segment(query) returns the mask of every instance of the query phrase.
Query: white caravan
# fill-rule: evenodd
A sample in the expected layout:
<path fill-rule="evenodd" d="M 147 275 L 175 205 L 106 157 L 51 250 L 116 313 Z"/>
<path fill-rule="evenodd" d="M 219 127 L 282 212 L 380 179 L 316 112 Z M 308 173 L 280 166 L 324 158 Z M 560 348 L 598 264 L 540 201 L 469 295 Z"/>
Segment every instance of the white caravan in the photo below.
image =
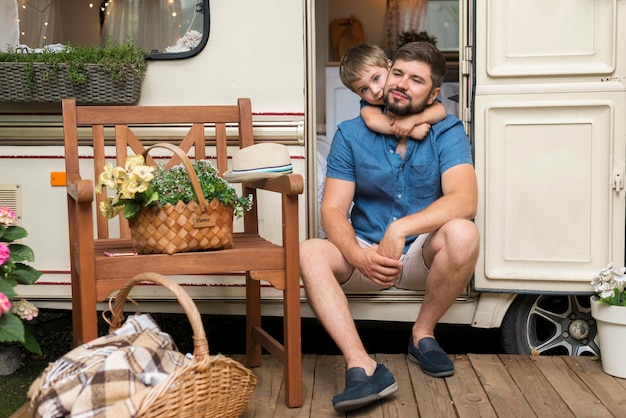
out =
<path fill-rule="evenodd" d="M 488 0 L 429 0 L 425 25 L 449 60 L 450 72 L 441 101 L 463 120 L 473 146 L 480 191 L 477 223 L 481 233 L 481 253 L 473 282 L 441 321 L 483 328 L 502 328 L 504 348 L 510 353 L 597 354 L 595 328 L 589 311 L 590 279 L 610 261 L 623 266 L 625 246 L 626 48 L 626 3 L 621 0 L 560 0 L 540 1 Z M 340 19 L 365 28 L 352 39 L 384 44 L 386 9 L 386 0 L 212 0 L 170 0 L 179 36 L 189 29 L 197 29 L 200 42 L 191 51 L 160 53 L 170 40 L 155 40 L 168 30 L 153 31 L 155 56 L 150 62 L 138 105 L 228 104 L 240 97 L 251 97 L 256 140 L 286 143 L 297 171 L 305 176 L 307 188 L 301 202 L 301 239 L 319 235 L 317 211 L 326 153 L 337 123 L 358 113 L 357 97 L 339 84 L 330 25 Z M 15 207 L 30 235 L 25 241 L 36 251 L 35 267 L 45 272 L 36 285 L 18 288 L 20 293 L 42 307 L 68 308 L 70 295 L 66 202 L 61 180 L 64 169 L 60 104 L 0 102 L 0 204 Z M 99 44 L 101 20 L 115 14 L 145 25 L 150 14 L 136 11 L 137 0 L 111 0 L 100 5 L 79 0 L 53 0 L 37 22 L 65 30 L 59 42 Z M 242 314 L 244 310 L 242 276 L 178 277 L 204 313 Z M 414 321 L 423 296 L 419 292 L 391 289 L 381 293 L 349 295 L 355 318 L 385 321 Z M 141 288 L 142 309 L 166 311 L 178 309 L 165 292 L 148 286 Z M 274 207 L 262 207 L 260 213 L 266 237 L 278 241 Z M 278 295 L 268 287 L 264 292 L 266 315 L 282 315 Z M 303 315 L 312 315 L 302 291 Z M 90 163 L 90 149 L 83 149 L 86 171 Z M 49 36 L 41 31 L 32 43 Z M 458 93 L 458 104 L 446 99 Z M 22 37 L 33 33 L 21 27 Z M 20 7 L 32 4 L 19 0 Z"/>

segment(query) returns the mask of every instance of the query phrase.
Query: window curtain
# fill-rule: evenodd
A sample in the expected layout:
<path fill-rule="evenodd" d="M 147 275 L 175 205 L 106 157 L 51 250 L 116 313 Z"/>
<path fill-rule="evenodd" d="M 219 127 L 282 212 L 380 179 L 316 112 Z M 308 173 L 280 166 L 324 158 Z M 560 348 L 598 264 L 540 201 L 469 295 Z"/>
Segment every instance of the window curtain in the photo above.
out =
<path fill-rule="evenodd" d="M 105 15 L 102 31 L 102 38 L 103 44 L 107 36 L 119 42 L 123 42 L 130 38 L 134 40 L 137 45 L 148 51 L 156 50 L 164 51 L 167 46 L 172 45 L 181 37 L 185 28 L 182 28 L 182 12 L 180 0 L 110 0 Z"/>
<path fill-rule="evenodd" d="M 19 20 L 20 44 L 28 46 L 30 48 L 40 48 L 49 45 L 62 42 L 62 26 L 60 9 L 62 0 L 18 0 Z"/>
<path fill-rule="evenodd" d="M 395 51 L 398 47 L 399 36 L 404 32 L 418 32 L 423 22 L 426 12 L 428 0 L 388 0 L 387 4 L 386 19 L 387 45 L 390 51 Z"/>
<path fill-rule="evenodd" d="M 4 0 L 0 2 L 0 51 L 7 51 L 7 46 L 16 47 L 19 43 L 19 29 L 18 8 L 17 1 Z"/>

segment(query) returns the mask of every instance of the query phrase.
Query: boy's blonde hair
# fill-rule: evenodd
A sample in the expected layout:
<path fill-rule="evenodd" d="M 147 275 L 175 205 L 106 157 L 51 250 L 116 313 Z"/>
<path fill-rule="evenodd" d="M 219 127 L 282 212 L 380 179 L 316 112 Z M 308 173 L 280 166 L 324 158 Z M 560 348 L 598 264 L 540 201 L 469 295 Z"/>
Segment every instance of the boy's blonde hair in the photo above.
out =
<path fill-rule="evenodd" d="M 343 54 L 340 61 L 339 72 L 341 80 L 345 86 L 353 90 L 352 84 L 359 80 L 368 67 L 378 66 L 387 70 L 389 60 L 383 49 L 374 44 L 364 43 L 356 46 L 350 49 Z"/>

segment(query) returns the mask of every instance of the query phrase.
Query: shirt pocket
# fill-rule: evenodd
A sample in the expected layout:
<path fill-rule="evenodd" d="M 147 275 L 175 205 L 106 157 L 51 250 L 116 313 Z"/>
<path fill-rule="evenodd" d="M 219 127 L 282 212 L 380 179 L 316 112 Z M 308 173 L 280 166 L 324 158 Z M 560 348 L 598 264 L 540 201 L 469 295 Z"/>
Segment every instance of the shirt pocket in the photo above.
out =
<path fill-rule="evenodd" d="M 373 165 L 363 161 L 356 172 L 356 184 L 359 196 L 368 198 L 383 199 L 383 196 L 390 196 L 396 188 L 393 173 L 389 170 L 384 170 L 379 166 Z"/>
<path fill-rule="evenodd" d="M 438 164 L 434 161 L 430 161 L 422 164 L 418 164 L 410 165 L 408 170 L 409 174 L 408 177 L 410 194 L 415 198 L 422 199 L 428 199 L 432 201 L 439 197 L 441 194 L 441 181 Z"/>

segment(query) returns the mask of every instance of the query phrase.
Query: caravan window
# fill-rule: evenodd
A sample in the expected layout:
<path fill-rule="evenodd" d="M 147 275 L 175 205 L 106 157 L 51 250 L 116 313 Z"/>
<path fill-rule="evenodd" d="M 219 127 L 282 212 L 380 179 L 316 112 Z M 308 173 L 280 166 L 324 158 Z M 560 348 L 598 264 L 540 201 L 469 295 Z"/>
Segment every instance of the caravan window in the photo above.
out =
<path fill-rule="evenodd" d="M 31 48 L 40 48 L 55 44 L 83 45 L 88 46 L 103 45 L 108 37 L 121 43 L 129 39 L 150 53 L 152 59 L 169 59 L 182 58 L 194 55 L 202 49 L 208 40 L 209 32 L 209 0 L 105 0 L 18 0 L 14 2 L 3 0 L 4 8 L 12 8 L 17 11 L 16 31 L 19 35 L 19 45 Z"/>

